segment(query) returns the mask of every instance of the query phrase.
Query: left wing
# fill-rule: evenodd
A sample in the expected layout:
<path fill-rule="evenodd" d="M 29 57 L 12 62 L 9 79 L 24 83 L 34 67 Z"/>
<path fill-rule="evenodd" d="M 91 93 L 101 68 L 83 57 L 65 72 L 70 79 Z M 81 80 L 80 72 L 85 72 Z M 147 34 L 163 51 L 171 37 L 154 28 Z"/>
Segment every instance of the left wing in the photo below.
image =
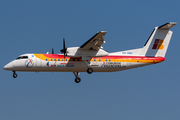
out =
<path fill-rule="evenodd" d="M 96 34 L 94 36 L 81 46 L 80 45 L 81 50 L 93 50 L 97 51 L 101 48 L 102 44 L 106 41 L 103 41 L 106 39 L 103 38 L 107 32 L 105 31 L 101 31 Z"/>

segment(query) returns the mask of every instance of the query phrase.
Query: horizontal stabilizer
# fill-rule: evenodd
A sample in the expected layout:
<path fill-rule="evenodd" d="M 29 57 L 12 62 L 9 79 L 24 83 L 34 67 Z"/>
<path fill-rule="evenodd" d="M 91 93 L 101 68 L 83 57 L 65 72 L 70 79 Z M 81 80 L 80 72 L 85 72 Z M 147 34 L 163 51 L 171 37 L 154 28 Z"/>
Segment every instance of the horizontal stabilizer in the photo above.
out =
<path fill-rule="evenodd" d="M 168 30 L 173 27 L 173 26 L 177 24 L 178 23 L 170 22 L 172 23 L 167 23 L 157 28 L 163 30 Z"/>

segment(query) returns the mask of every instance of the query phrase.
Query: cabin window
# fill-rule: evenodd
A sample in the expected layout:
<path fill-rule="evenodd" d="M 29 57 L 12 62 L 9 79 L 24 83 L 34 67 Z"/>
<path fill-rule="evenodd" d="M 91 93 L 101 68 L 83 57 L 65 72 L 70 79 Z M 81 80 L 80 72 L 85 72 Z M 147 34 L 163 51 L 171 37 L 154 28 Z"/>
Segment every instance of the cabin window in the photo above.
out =
<path fill-rule="evenodd" d="M 98 60 L 101 61 L 101 59 Z"/>
<path fill-rule="evenodd" d="M 53 59 L 50 60 L 53 61 Z"/>
<path fill-rule="evenodd" d="M 106 61 L 107 63 L 107 58 Z"/>
<path fill-rule="evenodd" d="M 48 61 L 47 57 L 46 60 L 47 61 Z"/>
<path fill-rule="evenodd" d="M 60 60 L 63 61 L 63 59 Z"/>
<path fill-rule="evenodd" d="M 93 60 L 96 61 L 96 59 Z"/>
<path fill-rule="evenodd" d="M 64 60 L 67 61 L 67 59 Z"/>
<path fill-rule="evenodd" d="M 111 59 L 109 59 L 109 62 L 111 62 Z"/>
<path fill-rule="evenodd" d="M 53 60 L 56 61 L 56 59 Z"/>
<path fill-rule="evenodd" d="M 72 60 L 75 61 L 75 59 Z"/>
<path fill-rule="evenodd" d="M 60 59 L 57 60 L 60 61 Z"/>

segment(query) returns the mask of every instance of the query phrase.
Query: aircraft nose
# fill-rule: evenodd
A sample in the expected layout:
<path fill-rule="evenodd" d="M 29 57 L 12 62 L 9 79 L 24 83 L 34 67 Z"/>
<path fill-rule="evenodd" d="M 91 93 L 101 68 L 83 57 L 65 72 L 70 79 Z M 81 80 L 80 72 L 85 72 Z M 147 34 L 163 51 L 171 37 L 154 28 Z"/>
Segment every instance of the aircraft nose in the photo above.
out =
<path fill-rule="evenodd" d="M 11 70 L 13 67 L 13 63 L 11 62 L 9 63 L 2 68 L 5 70 Z"/>

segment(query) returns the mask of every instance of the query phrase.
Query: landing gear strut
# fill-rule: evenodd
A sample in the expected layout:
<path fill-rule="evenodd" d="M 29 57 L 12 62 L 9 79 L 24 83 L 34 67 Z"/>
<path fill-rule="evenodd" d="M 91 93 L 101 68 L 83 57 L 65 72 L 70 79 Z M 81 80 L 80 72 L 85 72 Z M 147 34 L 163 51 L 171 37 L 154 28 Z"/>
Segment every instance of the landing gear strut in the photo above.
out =
<path fill-rule="evenodd" d="M 78 72 L 73 72 L 76 78 L 75 77 L 75 82 L 78 83 L 82 80 L 78 77 L 80 73 Z"/>
<path fill-rule="evenodd" d="M 16 78 L 17 76 L 16 71 L 13 71 L 13 77 Z"/>
<path fill-rule="evenodd" d="M 88 68 L 87 71 L 88 74 L 90 74 L 94 71 L 93 70 L 90 65 L 90 61 L 88 59 L 88 63 L 85 59 L 84 61 L 86 64 Z"/>

